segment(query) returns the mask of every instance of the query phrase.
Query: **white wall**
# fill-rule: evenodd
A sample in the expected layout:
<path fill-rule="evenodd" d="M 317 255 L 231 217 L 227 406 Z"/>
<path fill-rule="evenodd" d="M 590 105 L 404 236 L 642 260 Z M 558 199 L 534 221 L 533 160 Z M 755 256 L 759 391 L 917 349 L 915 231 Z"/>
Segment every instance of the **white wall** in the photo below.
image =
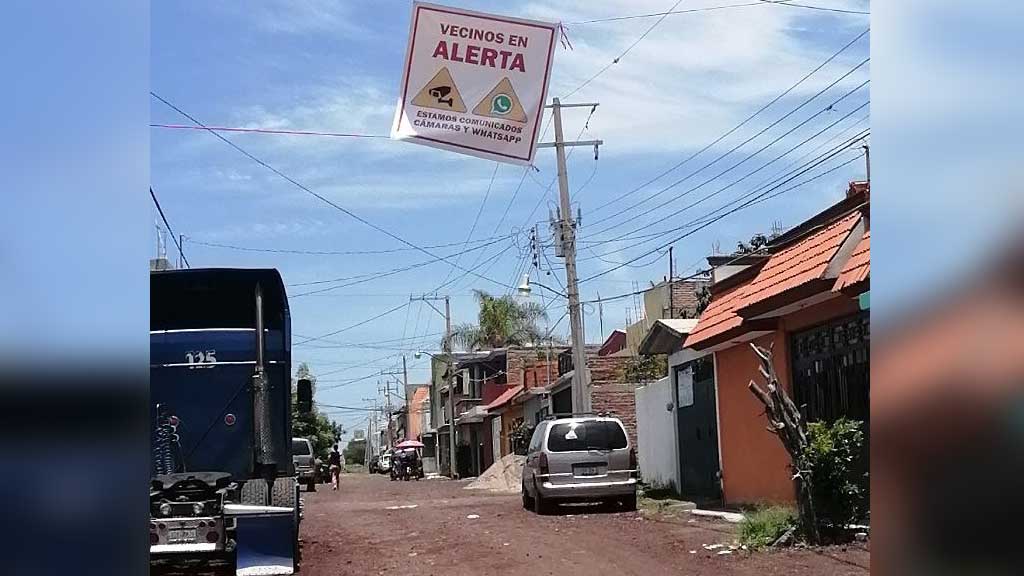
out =
<path fill-rule="evenodd" d="M 675 412 L 665 408 L 672 403 L 671 378 L 667 377 L 645 386 L 636 388 L 635 394 L 638 449 L 638 458 L 643 482 L 655 488 L 674 488 L 678 486 L 676 479 L 678 454 L 675 444 Z"/>

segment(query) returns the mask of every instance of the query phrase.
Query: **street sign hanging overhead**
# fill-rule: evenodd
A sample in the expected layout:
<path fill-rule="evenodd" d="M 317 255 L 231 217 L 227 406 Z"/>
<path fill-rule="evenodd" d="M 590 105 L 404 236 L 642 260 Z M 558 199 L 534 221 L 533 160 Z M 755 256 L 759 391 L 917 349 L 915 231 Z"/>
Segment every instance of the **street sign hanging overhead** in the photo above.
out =
<path fill-rule="evenodd" d="M 499 161 L 523 165 L 532 163 L 546 96 L 555 43 L 557 24 L 498 16 L 414 1 L 410 35 L 399 101 L 392 130 L 392 138 Z"/>

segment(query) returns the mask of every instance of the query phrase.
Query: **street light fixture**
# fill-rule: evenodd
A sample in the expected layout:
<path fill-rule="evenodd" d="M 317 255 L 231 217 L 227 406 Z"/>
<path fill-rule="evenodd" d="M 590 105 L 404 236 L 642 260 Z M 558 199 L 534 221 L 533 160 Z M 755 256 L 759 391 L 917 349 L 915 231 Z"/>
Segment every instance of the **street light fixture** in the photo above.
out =
<path fill-rule="evenodd" d="M 525 297 L 529 297 L 532 291 L 532 287 L 529 272 L 523 275 L 522 280 L 517 289 L 518 295 Z M 532 284 L 540 287 L 561 297 L 565 298 L 569 297 L 566 294 L 560 291 L 549 287 L 538 282 L 532 282 Z"/>

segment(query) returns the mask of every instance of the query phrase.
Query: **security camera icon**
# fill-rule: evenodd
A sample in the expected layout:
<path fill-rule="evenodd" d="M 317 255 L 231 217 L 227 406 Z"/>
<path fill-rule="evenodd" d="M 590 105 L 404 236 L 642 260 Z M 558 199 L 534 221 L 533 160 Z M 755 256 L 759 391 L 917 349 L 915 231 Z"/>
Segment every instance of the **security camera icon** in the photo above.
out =
<path fill-rule="evenodd" d="M 448 97 L 452 91 L 452 87 L 448 86 L 438 86 L 429 90 L 429 95 L 437 99 L 438 104 L 446 104 L 450 107 L 453 107 L 454 101 L 454 97 Z"/>

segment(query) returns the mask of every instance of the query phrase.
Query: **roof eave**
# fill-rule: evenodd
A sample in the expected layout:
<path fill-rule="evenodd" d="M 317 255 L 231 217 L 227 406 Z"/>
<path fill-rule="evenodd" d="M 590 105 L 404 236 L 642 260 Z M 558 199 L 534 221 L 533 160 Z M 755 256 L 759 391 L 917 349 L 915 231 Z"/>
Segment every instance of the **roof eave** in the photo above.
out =
<path fill-rule="evenodd" d="M 738 339 L 742 339 L 749 334 L 758 335 L 776 330 L 778 326 L 777 318 L 763 318 L 765 319 L 747 320 L 737 326 L 707 337 L 693 341 L 685 340 L 685 347 L 700 351 L 710 351 Z"/>

